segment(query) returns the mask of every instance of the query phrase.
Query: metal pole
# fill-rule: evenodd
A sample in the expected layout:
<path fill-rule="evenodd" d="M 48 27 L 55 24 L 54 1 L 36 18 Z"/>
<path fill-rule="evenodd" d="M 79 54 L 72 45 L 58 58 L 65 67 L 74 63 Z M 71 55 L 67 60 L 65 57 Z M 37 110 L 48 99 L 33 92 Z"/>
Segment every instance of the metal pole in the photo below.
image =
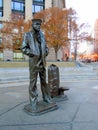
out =
<path fill-rule="evenodd" d="M 69 54 L 70 52 L 69 56 L 69 60 L 72 61 L 72 57 L 71 50 L 71 38 L 72 40 L 71 33 L 71 17 L 70 17 L 69 21 L 69 25 L 70 29 L 69 27 L 70 31 L 70 50 Z"/>

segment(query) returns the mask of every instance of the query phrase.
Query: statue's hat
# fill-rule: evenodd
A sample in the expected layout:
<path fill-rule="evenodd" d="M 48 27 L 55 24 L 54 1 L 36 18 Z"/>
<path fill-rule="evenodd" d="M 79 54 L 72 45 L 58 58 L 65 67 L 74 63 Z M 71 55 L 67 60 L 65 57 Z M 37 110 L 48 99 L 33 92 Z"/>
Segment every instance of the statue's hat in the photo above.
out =
<path fill-rule="evenodd" d="M 42 20 L 40 19 L 32 19 L 32 22 L 38 22 L 42 23 Z"/>

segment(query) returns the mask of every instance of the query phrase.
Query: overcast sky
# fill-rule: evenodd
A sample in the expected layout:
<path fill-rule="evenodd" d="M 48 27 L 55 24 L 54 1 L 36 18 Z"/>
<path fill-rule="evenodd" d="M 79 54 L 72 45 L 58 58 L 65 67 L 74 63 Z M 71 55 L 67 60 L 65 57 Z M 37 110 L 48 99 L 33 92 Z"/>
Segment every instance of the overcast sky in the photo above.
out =
<path fill-rule="evenodd" d="M 98 17 L 98 0 L 66 0 L 66 7 L 69 8 L 71 7 L 76 10 L 76 11 L 78 15 L 78 17 L 80 17 L 81 24 L 82 23 L 89 23 L 87 24 L 91 25 L 90 33 L 91 32 L 93 32 L 93 29 L 95 21 Z M 92 46 L 88 47 L 87 44 L 84 44 L 80 45 L 79 53 L 80 52 L 84 52 L 88 50 L 87 54 L 89 52 L 90 53 L 93 49 L 93 47 Z"/>
<path fill-rule="evenodd" d="M 98 18 L 98 0 L 66 0 L 66 4 L 67 8 L 71 7 L 76 10 L 77 14 L 78 12 L 78 17 L 80 17 L 82 22 L 84 23 L 88 23 L 93 26 L 96 18 Z"/>

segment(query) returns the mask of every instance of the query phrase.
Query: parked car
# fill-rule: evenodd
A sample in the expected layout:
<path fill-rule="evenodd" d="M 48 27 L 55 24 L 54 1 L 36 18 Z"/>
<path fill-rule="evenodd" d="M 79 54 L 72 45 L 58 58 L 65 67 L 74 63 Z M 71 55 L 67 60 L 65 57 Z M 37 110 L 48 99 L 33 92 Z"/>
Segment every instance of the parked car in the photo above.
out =
<path fill-rule="evenodd" d="M 84 63 L 91 63 L 91 59 L 82 59 L 81 61 Z"/>

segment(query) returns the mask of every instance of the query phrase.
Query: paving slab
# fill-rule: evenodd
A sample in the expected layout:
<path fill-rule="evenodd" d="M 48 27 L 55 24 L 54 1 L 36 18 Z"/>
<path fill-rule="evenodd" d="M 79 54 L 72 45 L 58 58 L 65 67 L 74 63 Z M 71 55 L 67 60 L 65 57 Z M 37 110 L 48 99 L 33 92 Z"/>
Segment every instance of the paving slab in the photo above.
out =
<path fill-rule="evenodd" d="M 92 121 L 90 122 L 77 122 L 72 125 L 72 130 L 98 130 L 98 122 L 94 122 Z"/>
<path fill-rule="evenodd" d="M 84 82 L 80 81 L 82 82 L 61 82 L 60 86 L 67 87 L 70 89 L 64 93 L 68 96 L 68 100 L 57 102 L 58 108 L 59 109 L 37 116 L 31 116 L 24 112 L 24 106 L 29 103 L 28 85 L 29 83 L 28 82 L 22 83 L 24 82 L 17 83 L 13 82 L 9 84 L 7 83 L 3 84 L 0 88 L 0 130 L 40 130 L 89 130 L 98 130 L 98 85 L 98 81 L 88 81 Z M 39 99 L 39 100 L 43 98 L 42 97 L 39 84 L 38 83 Z"/>

